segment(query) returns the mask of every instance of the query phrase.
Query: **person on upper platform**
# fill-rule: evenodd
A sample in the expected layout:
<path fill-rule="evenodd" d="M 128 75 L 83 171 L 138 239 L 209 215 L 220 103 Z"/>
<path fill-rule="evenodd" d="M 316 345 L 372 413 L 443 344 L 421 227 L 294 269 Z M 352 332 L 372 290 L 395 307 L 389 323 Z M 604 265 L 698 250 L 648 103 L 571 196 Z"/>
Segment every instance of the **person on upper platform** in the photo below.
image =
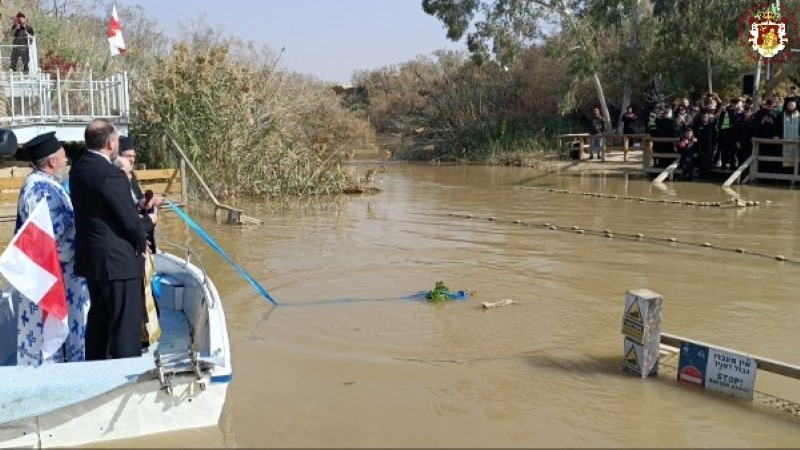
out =
<path fill-rule="evenodd" d="M 13 18 L 14 22 L 10 31 L 13 46 L 10 57 L 10 71 L 17 71 L 18 62 L 21 57 L 23 66 L 23 72 L 29 72 L 29 66 L 30 57 L 29 46 L 29 37 L 34 35 L 34 30 L 27 22 L 27 18 L 22 12 L 18 12 Z"/>

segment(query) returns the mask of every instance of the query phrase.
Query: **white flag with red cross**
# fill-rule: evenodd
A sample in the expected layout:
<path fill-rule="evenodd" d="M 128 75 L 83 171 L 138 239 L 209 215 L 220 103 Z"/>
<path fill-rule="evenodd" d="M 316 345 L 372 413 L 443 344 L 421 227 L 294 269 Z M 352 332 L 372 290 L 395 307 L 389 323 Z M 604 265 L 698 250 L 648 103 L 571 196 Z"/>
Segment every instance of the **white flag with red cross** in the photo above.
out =
<path fill-rule="evenodd" d="M 50 357 L 61 347 L 69 333 L 67 318 L 67 305 L 63 277 L 48 202 L 44 198 L 37 203 L 29 216 L 0 257 L 0 272 L 19 293 L 43 310 L 43 341 L 41 349 L 45 359 Z"/>
<path fill-rule="evenodd" d="M 126 48 L 122 33 L 122 28 L 117 13 L 116 6 L 112 5 L 112 12 L 109 23 L 108 30 L 108 40 L 110 48 L 111 56 L 119 55 L 125 52 Z"/>

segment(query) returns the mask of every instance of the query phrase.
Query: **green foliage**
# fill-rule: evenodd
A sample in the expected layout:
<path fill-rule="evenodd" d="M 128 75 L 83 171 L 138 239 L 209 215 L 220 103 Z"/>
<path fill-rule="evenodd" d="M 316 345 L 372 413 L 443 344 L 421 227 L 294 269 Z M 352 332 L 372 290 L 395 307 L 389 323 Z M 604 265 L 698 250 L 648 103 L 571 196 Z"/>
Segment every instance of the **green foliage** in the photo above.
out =
<path fill-rule="evenodd" d="M 399 65 L 358 73 L 353 82 L 360 88 L 359 95 L 348 99 L 344 106 L 363 108 L 379 133 L 399 137 L 403 148 L 394 154 L 400 158 L 473 161 L 477 162 L 498 161 L 500 155 L 509 152 L 540 152 L 548 147 L 546 139 L 561 130 L 558 110 L 560 100 L 572 78 L 565 73 L 567 62 L 549 59 L 543 50 L 531 50 L 522 55 L 518 66 L 507 70 L 494 62 L 476 66 L 462 54 L 438 51 L 433 57 L 422 57 Z"/>
<path fill-rule="evenodd" d="M 539 23 L 548 13 L 548 9 L 541 6 L 544 2 L 520 0 L 500 0 L 490 1 L 468 0 L 422 0 L 422 7 L 424 12 L 441 20 L 447 29 L 447 38 L 457 41 L 466 35 L 467 45 L 474 61 L 483 62 L 493 56 L 502 64 L 509 64 L 516 61 L 527 46 L 540 36 Z"/>
<path fill-rule="evenodd" d="M 438 281 L 435 285 L 434 289 L 426 293 L 425 297 L 429 302 L 434 303 L 440 303 L 445 302 L 451 300 L 450 289 L 445 285 L 443 281 Z"/>
<path fill-rule="evenodd" d="M 369 135 L 366 123 L 347 119 L 347 113 L 336 103 L 333 93 L 323 87 L 297 80 L 289 86 L 277 81 L 269 69 L 256 69 L 230 59 L 227 45 L 191 50 L 187 45 L 178 44 L 168 58 L 158 63 L 147 88 L 137 93 L 135 105 L 137 133 L 146 145 L 148 162 L 155 166 L 171 166 L 173 152 L 164 130 L 177 140 L 216 194 L 225 197 L 245 195 L 282 195 L 338 193 L 354 185 L 352 173 L 341 167 L 341 146 L 350 142 L 350 137 L 360 132 Z M 290 116 L 289 120 L 281 117 L 280 112 Z M 293 106 L 296 102 L 307 105 L 302 107 Z"/>

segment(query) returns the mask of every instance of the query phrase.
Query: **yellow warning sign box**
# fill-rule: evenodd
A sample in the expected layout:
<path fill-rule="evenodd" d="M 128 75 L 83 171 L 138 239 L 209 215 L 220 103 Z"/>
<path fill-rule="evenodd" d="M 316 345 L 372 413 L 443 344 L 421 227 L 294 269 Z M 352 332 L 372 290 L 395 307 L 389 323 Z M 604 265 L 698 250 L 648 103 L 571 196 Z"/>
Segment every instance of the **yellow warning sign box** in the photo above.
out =
<path fill-rule="evenodd" d="M 656 294 L 647 290 L 637 290 L 635 291 L 629 291 L 626 295 L 626 300 L 622 323 L 622 334 L 630 337 L 642 343 L 649 338 L 644 335 L 656 332 L 654 324 L 660 323 L 661 305 L 661 298 Z M 657 332 L 660 339 L 660 325 Z"/>
<path fill-rule="evenodd" d="M 658 358 L 651 355 L 647 352 L 644 345 L 628 337 L 624 338 L 624 352 L 623 369 L 630 373 L 644 378 L 656 375 L 658 371 Z"/>
<path fill-rule="evenodd" d="M 641 375 L 642 371 L 641 364 L 643 352 L 643 348 L 642 345 L 630 339 L 626 338 L 624 341 L 624 355 L 623 368 L 627 371 L 636 375 Z"/>
<path fill-rule="evenodd" d="M 662 311 L 662 297 L 658 294 L 646 289 L 627 291 L 626 296 L 625 307 L 623 311 L 622 330 L 624 336 L 624 357 L 623 366 L 626 371 L 645 378 L 657 373 L 660 344 L 660 326 Z"/>

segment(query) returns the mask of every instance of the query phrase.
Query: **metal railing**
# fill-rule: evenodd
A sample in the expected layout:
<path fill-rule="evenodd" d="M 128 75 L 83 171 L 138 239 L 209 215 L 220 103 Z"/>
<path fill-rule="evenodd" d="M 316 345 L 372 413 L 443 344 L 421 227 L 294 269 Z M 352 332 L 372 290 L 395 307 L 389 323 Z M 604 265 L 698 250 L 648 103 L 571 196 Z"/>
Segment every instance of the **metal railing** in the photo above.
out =
<path fill-rule="evenodd" d="M 35 36 L 28 36 L 28 52 L 29 60 L 28 73 L 35 76 L 39 71 L 39 65 L 38 50 Z M 3 67 L 10 67 L 10 60 L 14 47 L 23 47 L 10 43 L 0 44 L 0 64 Z M 22 57 L 18 62 L 18 68 L 22 67 Z"/>
<path fill-rule="evenodd" d="M 104 118 L 118 122 L 127 122 L 130 116 L 130 104 L 127 73 L 116 74 L 103 79 L 94 79 L 92 71 L 82 74 L 71 73 L 66 79 L 58 70 L 55 74 L 41 73 L 30 75 L 19 72 L 2 72 L 0 83 L 3 89 L 4 97 L 0 103 L 0 122 L 4 125 L 18 125 L 38 123 L 88 122 L 96 118 Z"/>

